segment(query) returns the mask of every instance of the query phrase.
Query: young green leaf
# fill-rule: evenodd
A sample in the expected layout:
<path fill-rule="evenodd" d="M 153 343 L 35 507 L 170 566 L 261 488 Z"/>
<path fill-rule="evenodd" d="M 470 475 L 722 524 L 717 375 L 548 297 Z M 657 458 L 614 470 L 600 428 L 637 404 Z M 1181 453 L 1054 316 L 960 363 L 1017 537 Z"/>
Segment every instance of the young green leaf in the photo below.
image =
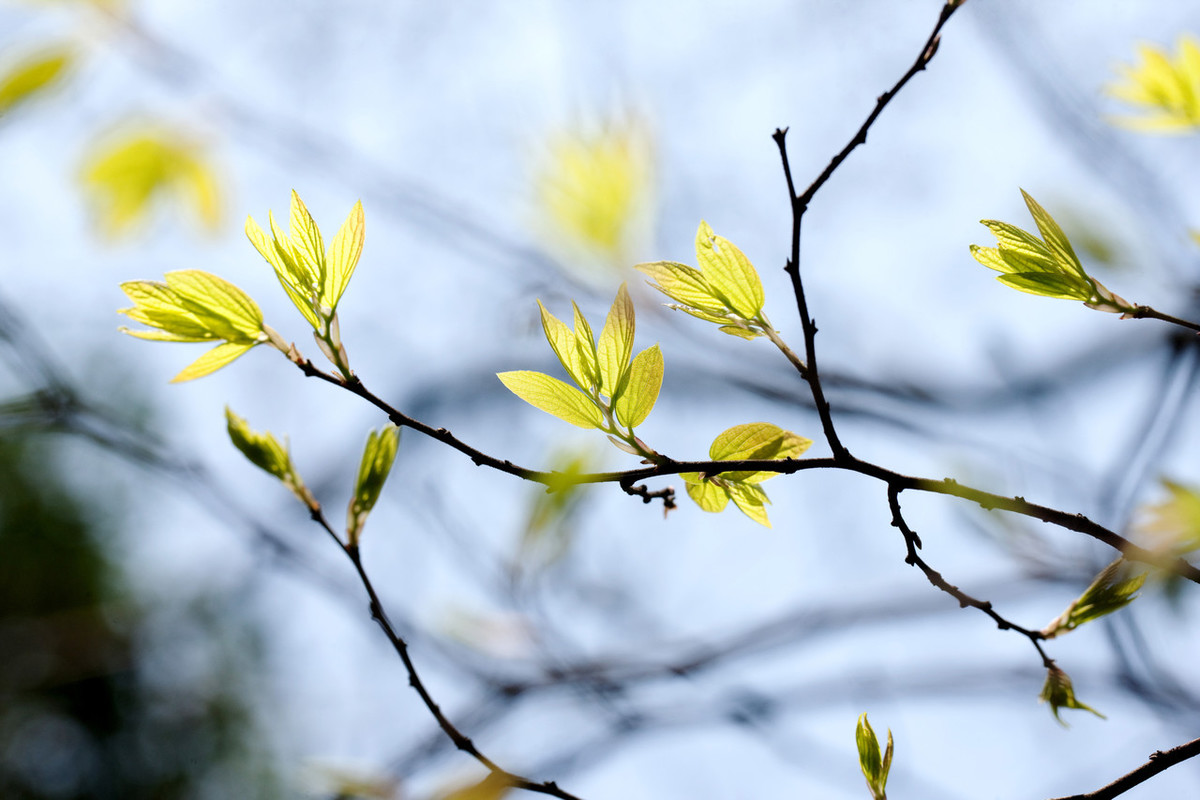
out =
<path fill-rule="evenodd" d="M 544 332 L 548 342 L 569 376 L 580 386 L 587 386 L 587 378 L 583 371 L 582 365 L 576 343 L 575 336 L 570 327 L 556 317 L 538 300 L 539 309 Z"/>
<path fill-rule="evenodd" d="M 347 515 L 347 541 L 350 546 L 357 546 L 368 515 L 376 503 L 388 476 L 397 452 L 401 429 L 395 426 L 390 426 L 369 433 L 356 479 L 354 494 L 349 505 Z"/>
<path fill-rule="evenodd" d="M 297 192 L 293 189 L 291 193 L 289 223 L 292 254 L 298 265 L 302 267 L 309 277 L 309 286 L 317 288 L 322 294 L 326 283 L 325 249 L 319 229 Z"/>
<path fill-rule="evenodd" d="M 187 367 L 171 379 L 170 383 L 181 383 L 208 375 L 227 365 L 251 349 L 254 345 L 232 342 L 225 342 L 204 353 Z"/>
<path fill-rule="evenodd" d="M 657 344 L 638 354 L 633 360 L 624 390 L 617 398 L 613 406 L 613 410 L 619 423 L 630 429 L 637 427 L 646 419 L 655 404 L 662 385 L 664 370 L 664 363 L 660 348 Z"/>
<path fill-rule="evenodd" d="M 361 200 L 356 203 L 330 243 L 326 256 L 326 278 L 324 290 L 325 300 L 331 309 L 335 309 L 351 278 L 361 255 L 365 239 L 365 219 Z"/>
<path fill-rule="evenodd" d="M 715 235 L 709 225 L 702 221 L 697 231 L 695 247 L 699 266 L 709 284 L 726 302 L 729 308 L 745 319 L 753 319 L 761 312 L 764 302 L 763 287 L 755 269 L 745 255 L 734 245 L 726 239 Z"/>
<path fill-rule="evenodd" d="M 1063 708 L 1083 710 L 1089 711 L 1102 719 L 1106 718 L 1103 714 L 1077 700 L 1069 676 L 1062 670 L 1056 666 L 1050 666 L 1048 671 L 1046 680 L 1039 696 L 1040 700 L 1049 704 L 1056 720 L 1064 727 L 1069 727 L 1067 723 L 1062 719 L 1059 712 Z"/>
<path fill-rule="evenodd" d="M 575 350 L 585 381 L 579 386 L 586 391 L 590 391 L 594 387 L 598 388 L 600 384 L 600 373 L 596 345 L 594 335 L 590 325 L 576 303 L 572 301 L 574 316 L 574 328 Z"/>
<path fill-rule="evenodd" d="M 1064 613 L 1042 631 L 1043 636 L 1049 639 L 1118 610 L 1133 601 L 1146 578 L 1146 572 L 1134 566 L 1122 558 L 1118 558 L 1102 570 L 1079 598 L 1072 602 Z"/>
<path fill-rule="evenodd" d="M 681 473 L 680 477 L 685 480 L 686 490 L 689 496 L 703 511 L 714 513 L 722 511 L 730 501 L 730 495 L 726 487 L 704 478 L 698 473 Z"/>
<path fill-rule="evenodd" d="M 684 306 L 707 310 L 713 314 L 722 317 L 726 314 L 723 301 L 713 290 L 699 270 L 676 262 L 660 261 L 656 262 L 637 264 L 635 268 L 652 278 L 655 282 L 651 286 Z"/>
<path fill-rule="evenodd" d="M 1038 228 L 1046 245 L 1052 254 L 1055 262 L 1072 269 L 1079 278 L 1087 281 L 1088 277 L 1063 230 L 1044 208 L 1022 189 L 1021 192 L 1028 209 Z"/>
<path fill-rule="evenodd" d="M 625 283 L 621 283 L 603 327 L 597 345 L 597 354 L 600 376 L 600 393 L 614 400 L 618 398 L 629 366 L 632 353 L 635 330 L 635 311 Z"/>
<path fill-rule="evenodd" d="M 600 412 L 590 398 L 574 387 L 543 373 L 522 370 L 498 373 L 500 379 L 509 390 L 530 404 L 565 421 L 582 428 L 603 428 L 603 422 Z"/>
<path fill-rule="evenodd" d="M 263 320 L 261 310 L 252 298 L 235 285 L 213 274 L 198 270 L 171 271 L 164 275 L 167 286 L 181 302 L 184 307 L 188 309 L 217 337 L 233 342 L 254 343 L 261 341 L 263 330 Z"/>
<path fill-rule="evenodd" d="M 876 735 L 867 718 L 867 714 L 863 712 L 858 719 L 856 730 L 856 742 L 860 766 L 872 795 L 873 800 L 886 800 L 886 785 L 893 755 L 893 737 L 889 728 L 886 751 L 881 755 L 881 749 Z"/>
<path fill-rule="evenodd" d="M 238 416 L 227 405 L 226 410 L 227 430 L 232 442 L 252 463 L 277 478 L 303 503 L 311 510 L 319 510 L 320 506 L 313 497 L 296 471 L 286 446 L 279 443 L 271 433 L 267 432 L 260 433 L 252 430 L 245 419 Z"/>
<path fill-rule="evenodd" d="M 730 481 L 727 486 L 729 496 L 738 509 L 751 519 L 768 528 L 772 527 L 764 506 L 770 502 L 764 490 L 754 484 Z"/>
<path fill-rule="evenodd" d="M 812 444 L 811 440 L 769 423 L 741 424 L 728 429 L 717 436 L 710 447 L 710 459 L 717 461 L 762 460 L 781 460 L 797 457 L 805 452 Z M 748 483 L 759 483 L 779 473 L 761 471 L 741 471 L 722 474 L 726 480 Z"/>

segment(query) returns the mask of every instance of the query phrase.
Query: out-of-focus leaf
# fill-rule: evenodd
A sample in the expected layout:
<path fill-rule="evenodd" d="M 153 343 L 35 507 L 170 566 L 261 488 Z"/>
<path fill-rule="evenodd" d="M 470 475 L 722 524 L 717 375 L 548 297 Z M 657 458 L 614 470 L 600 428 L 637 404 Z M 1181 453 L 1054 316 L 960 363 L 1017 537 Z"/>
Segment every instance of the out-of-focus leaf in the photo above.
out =
<path fill-rule="evenodd" d="M 638 354 L 633 360 L 624 392 L 616 399 L 613 409 L 619 423 L 631 429 L 641 425 L 654 407 L 661 388 L 664 372 L 663 356 L 657 343 Z"/>
<path fill-rule="evenodd" d="M 397 452 L 400 436 L 400 429 L 393 425 L 369 433 L 357 474 L 354 493 L 349 505 L 347 515 L 347 541 L 350 546 L 357 546 L 368 515 L 376 503 L 389 474 Z"/>
<path fill-rule="evenodd" d="M 1056 666 L 1051 666 L 1048 670 L 1047 677 L 1039 697 L 1041 701 L 1048 703 L 1056 720 L 1065 727 L 1069 727 L 1061 717 L 1059 711 L 1064 708 L 1089 711 L 1102 719 L 1106 719 L 1103 714 L 1077 700 L 1069 676 L 1062 670 Z"/>
<path fill-rule="evenodd" d="M 1042 631 L 1045 638 L 1049 639 L 1118 610 L 1133 601 L 1146 579 L 1146 571 L 1134 566 L 1122 558 L 1118 558 L 1101 571 L 1080 597 L 1071 603 L 1064 613 Z"/>
<path fill-rule="evenodd" d="M 878 739 L 867 718 L 867 714 L 863 712 L 858 719 L 856 727 L 856 743 L 860 766 L 874 800 L 886 800 L 886 785 L 893 755 L 893 737 L 889 728 L 886 751 L 881 754 L 881 750 Z"/>
<path fill-rule="evenodd" d="M 220 223 L 221 207 L 216 174 L 202 150 L 184 132 L 162 128 L 130 129 L 92 148 L 85 159 L 82 180 L 102 230 L 108 235 L 119 236 L 128 233 L 149 216 L 154 202 L 163 197 L 173 197 L 184 202 L 206 229 L 215 230 Z"/>
<path fill-rule="evenodd" d="M 440 800 L 500 800 L 512 791 L 512 784 L 506 779 L 492 772 L 481 781 L 438 796 Z"/>
<path fill-rule="evenodd" d="M 61 82 L 72 67 L 76 58 L 74 48 L 60 45 L 42 49 L 37 52 L 27 56 L 0 73 L 0 118 L 9 113 L 15 108 L 27 102 Z"/>
<path fill-rule="evenodd" d="M 545 160 L 537 180 L 537 194 L 544 215 L 561 239 L 604 257 L 613 264 L 624 266 L 623 260 L 649 227 L 653 210 L 652 189 L 653 156 L 649 138 L 637 122 L 613 122 L 594 133 L 574 131 L 555 136 L 549 143 Z"/>
<path fill-rule="evenodd" d="M 1138 525 L 1139 530 L 1154 537 L 1162 550 L 1174 554 L 1183 555 L 1200 549 L 1200 490 L 1163 478 L 1162 483 L 1169 496 L 1159 503 L 1146 506 L 1141 511 L 1144 518 Z"/>
<path fill-rule="evenodd" d="M 530 404 L 567 422 L 582 428 L 601 428 L 603 424 L 600 412 L 589 398 L 574 387 L 543 373 L 522 370 L 498 373 L 500 379 L 509 390 Z"/>
<path fill-rule="evenodd" d="M 1200 126 L 1200 42 L 1189 33 L 1179 37 L 1177 52 L 1173 57 L 1163 48 L 1145 44 L 1139 47 L 1140 63 L 1135 65 L 1121 64 L 1116 68 L 1121 78 L 1105 87 L 1108 94 L 1134 107 L 1138 114 L 1114 118 L 1116 124 L 1144 132 L 1171 134 L 1195 132 Z"/>
<path fill-rule="evenodd" d="M 622 283 L 607 316 L 597 344 L 597 353 L 600 375 L 600 393 L 616 400 L 630 362 L 635 331 L 635 311 L 625 283 Z"/>

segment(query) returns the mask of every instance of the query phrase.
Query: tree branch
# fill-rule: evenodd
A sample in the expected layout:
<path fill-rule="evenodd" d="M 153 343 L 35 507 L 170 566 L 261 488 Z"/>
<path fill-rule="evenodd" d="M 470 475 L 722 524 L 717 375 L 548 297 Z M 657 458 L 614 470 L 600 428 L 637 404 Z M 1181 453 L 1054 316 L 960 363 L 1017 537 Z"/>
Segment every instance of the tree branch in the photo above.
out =
<path fill-rule="evenodd" d="M 1147 762 L 1103 787 L 1092 792 L 1061 797 L 1053 800 L 1111 800 L 1169 768 L 1200 755 L 1200 737 L 1166 751 L 1154 751 Z"/>

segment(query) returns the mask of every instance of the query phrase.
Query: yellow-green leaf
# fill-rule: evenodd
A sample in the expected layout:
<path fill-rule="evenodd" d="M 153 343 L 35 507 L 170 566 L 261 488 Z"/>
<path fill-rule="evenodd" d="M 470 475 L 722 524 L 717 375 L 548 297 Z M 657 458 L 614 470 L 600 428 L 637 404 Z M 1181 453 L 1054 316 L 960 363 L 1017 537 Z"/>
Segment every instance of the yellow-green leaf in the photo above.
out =
<path fill-rule="evenodd" d="M 331 309 L 335 309 L 351 278 L 361 255 L 365 239 L 365 221 L 362 203 L 358 200 L 331 242 L 326 257 L 325 302 Z"/>
<path fill-rule="evenodd" d="M 680 474 L 685 481 L 687 494 L 704 512 L 717 513 L 723 510 L 729 502 L 730 496 L 725 487 L 711 481 L 702 479 L 697 473 Z M 692 476 L 696 480 L 689 480 Z"/>
<path fill-rule="evenodd" d="M 74 50 L 68 47 L 61 46 L 44 49 L 21 60 L 0 76 L 0 117 L 62 80 L 66 73 L 73 64 L 75 57 Z"/>
<path fill-rule="evenodd" d="M 1090 283 L 1082 282 L 1071 276 L 1040 272 L 1016 273 L 1001 275 L 997 277 L 1000 282 L 1024 292 L 1054 298 L 1088 301 L 1092 295 Z"/>
<path fill-rule="evenodd" d="M 298 266 L 303 268 L 309 278 L 306 288 L 310 288 L 318 293 L 323 291 L 326 284 L 325 249 L 319 229 L 305 205 L 296 191 L 292 189 L 290 207 L 289 231 L 293 254 Z"/>
<path fill-rule="evenodd" d="M 233 444 L 255 465 L 279 479 L 298 499 L 312 510 L 321 508 L 300 477 L 294 466 L 287 446 L 281 443 L 269 432 L 257 432 L 251 429 L 245 419 L 238 416 L 226 405 L 227 430 Z"/>
<path fill-rule="evenodd" d="M 207 352 L 170 380 L 174 383 L 183 382 L 205 376 L 225 366 L 252 348 L 255 344 L 224 342 Z"/>
<path fill-rule="evenodd" d="M 121 284 L 121 288 L 136 305 L 132 308 L 121 309 L 120 312 L 135 321 L 160 330 L 144 331 L 126 329 L 122 331 L 139 338 L 164 341 L 197 342 L 220 338 L 193 313 L 182 306 L 180 297 L 164 283 L 153 281 L 130 281 Z"/>
<path fill-rule="evenodd" d="M 597 344 L 597 353 L 600 375 L 600 393 L 614 399 L 618 399 L 620 388 L 631 358 L 635 331 L 635 311 L 625 283 L 622 283 L 607 316 Z"/>
<path fill-rule="evenodd" d="M 588 379 L 583 370 L 574 334 L 568 325 L 557 318 L 538 300 L 543 329 L 549 344 L 567 373 L 581 387 L 588 385 Z"/>
<path fill-rule="evenodd" d="M 1178 39 L 1178 53 L 1173 59 L 1165 49 L 1150 45 L 1139 46 L 1140 65 L 1119 65 L 1120 80 L 1105 87 L 1108 94 L 1134 106 L 1141 115 L 1115 118 L 1117 124 L 1147 132 L 1174 134 L 1193 131 L 1200 127 L 1200 41 L 1190 34 L 1184 34 Z"/>
<path fill-rule="evenodd" d="M 1082 279 L 1086 280 L 1087 276 L 1065 233 L 1051 215 L 1026 192 L 1022 188 L 1021 193 L 1047 247 L 1051 252 L 1055 260 L 1065 269 L 1072 272 Z"/>
<path fill-rule="evenodd" d="M 867 713 L 862 713 L 859 718 L 856 728 L 856 742 L 860 766 L 874 800 L 886 800 L 886 784 L 893 756 L 894 746 L 892 734 L 889 728 L 886 752 L 882 753 L 877 737 L 867 718 Z"/>
<path fill-rule="evenodd" d="M 180 270 L 166 273 L 164 277 L 167 285 L 200 320 L 218 337 L 234 342 L 258 342 L 263 333 L 263 320 L 261 311 L 253 299 L 235 285 L 215 275 L 199 270 Z"/>
<path fill-rule="evenodd" d="M 746 319 L 753 319 L 761 312 L 764 301 L 763 287 L 755 269 L 745 255 L 734 245 L 726 239 L 715 235 L 709 225 L 701 221 L 695 241 L 698 264 L 708 283 L 727 303 L 732 310 Z"/>
<path fill-rule="evenodd" d="M 754 521 L 766 527 L 771 527 L 765 507 L 769 501 L 764 491 L 758 485 L 729 481 L 727 485 L 728 494 L 736 506 L 747 516 Z"/>
<path fill-rule="evenodd" d="M 1105 720 L 1105 716 L 1093 708 L 1081 702 L 1076 698 L 1070 678 L 1063 670 L 1056 666 L 1052 666 L 1048 669 L 1046 681 L 1039 696 L 1040 700 L 1049 704 L 1056 720 L 1064 727 L 1068 727 L 1067 723 L 1062 719 L 1059 712 L 1062 708 L 1086 710 Z"/>
<path fill-rule="evenodd" d="M 574 325 L 575 347 L 581 370 L 585 378 L 585 382 L 581 384 L 581 388 L 589 389 L 594 386 L 598 387 L 600 380 L 599 368 L 595 340 L 592 329 L 575 302 L 572 301 L 574 316 Z"/>
<path fill-rule="evenodd" d="M 498 376 L 507 388 L 519 397 L 532 405 L 565 421 L 582 428 L 600 428 L 603 424 L 600 412 L 591 400 L 576 388 L 543 373 L 522 370 L 499 373 Z"/>
<path fill-rule="evenodd" d="M 811 440 L 772 424 L 759 422 L 731 427 L 717 436 L 710 447 L 710 458 L 715 461 L 769 460 L 780 460 L 797 457 L 806 451 L 812 444 Z M 759 483 L 779 473 L 765 471 L 737 471 L 723 474 L 727 480 L 748 483 Z"/>
<path fill-rule="evenodd" d="M 356 479 L 354 494 L 349 505 L 347 515 L 347 542 L 353 546 L 357 545 L 368 515 L 376 503 L 389 474 L 398 449 L 400 429 L 393 425 L 369 433 Z"/>
<path fill-rule="evenodd" d="M 705 310 L 718 315 L 724 315 L 724 302 L 713 290 L 698 269 L 676 262 L 661 261 L 635 265 L 637 269 L 650 277 L 656 282 L 651 284 L 656 289 L 682 305 Z"/>
<path fill-rule="evenodd" d="M 619 422 L 629 428 L 635 428 L 644 421 L 654 406 L 661 389 L 664 371 L 663 357 L 657 344 L 639 353 L 633 360 L 625 388 L 614 404 L 613 410 Z"/>
<path fill-rule="evenodd" d="M 1064 613 L 1042 631 L 1043 636 L 1048 639 L 1072 630 L 1079 626 L 1119 610 L 1134 600 L 1137 592 L 1144 584 L 1147 574 L 1145 570 L 1135 566 L 1123 558 L 1118 558 L 1100 572 L 1080 597 L 1071 603 Z"/>

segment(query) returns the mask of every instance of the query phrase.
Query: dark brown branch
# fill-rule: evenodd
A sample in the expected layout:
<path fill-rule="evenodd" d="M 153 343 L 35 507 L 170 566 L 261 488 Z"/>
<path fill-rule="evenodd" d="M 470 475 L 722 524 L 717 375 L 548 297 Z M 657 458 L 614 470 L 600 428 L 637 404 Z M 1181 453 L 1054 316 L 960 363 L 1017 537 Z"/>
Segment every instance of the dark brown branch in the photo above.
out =
<path fill-rule="evenodd" d="M 1166 751 L 1157 751 L 1151 754 L 1147 762 L 1103 787 L 1092 792 L 1056 798 L 1053 800 L 1111 800 L 1169 768 L 1200 755 L 1200 737 Z"/>
<path fill-rule="evenodd" d="M 893 485 L 889 485 L 888 492 L 889 505 L 892 515 L 892 525 L 899 529 L 904 538 L 907 550 L 905 562 L 921 570 L 930 584 L 954 598 L 962 608 L 972 607 L 981 611 L 993 619 L 1000 630 L 1011 630 L 1024 636 L 1030 641 L 1047 669 L 1053 666 L 1054 661 L 1048 657 L 1041 643 L 1046 637 L 1039 631 L 1027 629 L 1012 622 L 997 612 L 990 601 L 983 601 L 967 594 L 957 587 L 945 580 L 941 573 L 931 567 L 916 551 L 922 547 L 921 540 L 915 531 L 910 528 L 903 516 L 899 501 L 900 489 Z"/>
<path fill-rule="evenodd" d="M 371 616 L 380 627 L 400 658 L 408 675 L 410 685 L 417 693 L 441 729 L 459 750 L 468 754 L 489 770 L 492 776 L 512 787 L 559 798 L 563 800 L 581 800 L 577 796 L 563 790 L 553 781 L 539 783 L 504 769 L 480 751 L 471 738 L 461 732 L 444 714 L 425 686 L 408 651 L 408 645 L 398 634 L 385 613 L 383 606 L 363 565 L 358 546 L 344 543 L 325 518 L 319 508 L 312 511 L 311 516 L 335 541 L 352 563 L 368 596 Z"/>
<path fill-rule="evenodd" d="M 1169 323 L 1195 332 L 1200 333 L 1200 324 L 1192 322 L 1160 312 L 1150 306 L 1136 305 L 1134 311 L 1128 316 L 1132 318 L 1144 318 L 1155 319 Z"/>

